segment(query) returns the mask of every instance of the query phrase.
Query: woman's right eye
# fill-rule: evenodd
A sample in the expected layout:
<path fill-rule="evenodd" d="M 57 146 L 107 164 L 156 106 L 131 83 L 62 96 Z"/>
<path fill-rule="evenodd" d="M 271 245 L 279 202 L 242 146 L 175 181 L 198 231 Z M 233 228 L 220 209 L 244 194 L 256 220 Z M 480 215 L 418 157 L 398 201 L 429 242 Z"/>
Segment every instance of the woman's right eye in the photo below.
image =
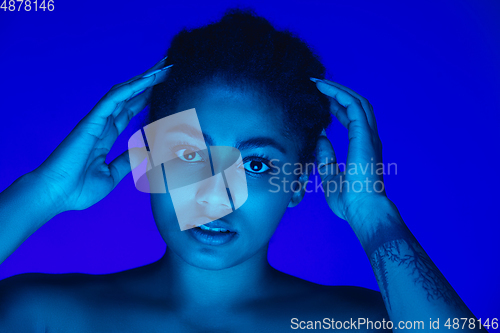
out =
<path fill-rule="evenodd" d="M 243 165 L 246 170 L 250 172 L 260 174 L 258 173 L 263 173 L 270 169 L 264 162 L 256 160 L 252 160 L 247 162 Z"/>
<path fill-rule="evenodd" d="M 175 151 L 176 156 L 183 161 L 188 162 L 198 162 L 203 161 L 203 159 L 198 152 L 188 148 L 185 148 Z"/>

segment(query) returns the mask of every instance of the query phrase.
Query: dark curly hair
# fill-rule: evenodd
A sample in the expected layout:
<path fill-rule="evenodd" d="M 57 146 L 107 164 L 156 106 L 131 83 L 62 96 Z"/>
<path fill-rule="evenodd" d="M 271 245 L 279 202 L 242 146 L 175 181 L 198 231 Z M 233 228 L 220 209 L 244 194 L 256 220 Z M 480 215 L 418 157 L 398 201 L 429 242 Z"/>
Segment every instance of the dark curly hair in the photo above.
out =
<path fill-rule="evenodd" d="M 217 78 L 235 84 L 251 84 L 257 88 L 283 109 L 284 133 L 298 144 L 301 163 L 311 161 L 318 136 L 331 122 L 328 98 L 318 91 L 314 83 L 310 81 L 309 77 L 324 78 L 325 69 L 318 58 L 302 40 L 287 31 L 278 31 L 265 19 L 248 10 L 231 9 L 217 22 L 191 30 L 183 29 L 174 37 L 168 50 L 167 64 L 174 64 L 166 81 L 154 87 L 147 123 L 152 122 L 173 113 L 181 93 L 194 86 L 209 82 Z"/>

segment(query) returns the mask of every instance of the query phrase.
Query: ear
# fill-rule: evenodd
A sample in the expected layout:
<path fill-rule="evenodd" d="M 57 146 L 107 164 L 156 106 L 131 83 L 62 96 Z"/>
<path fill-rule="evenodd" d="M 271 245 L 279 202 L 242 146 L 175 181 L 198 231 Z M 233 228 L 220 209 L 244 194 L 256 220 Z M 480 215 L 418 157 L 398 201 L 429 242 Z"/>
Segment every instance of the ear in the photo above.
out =
<path fill-rule="evenodd" d="M 300 184 L 300 186 L 299 187 L 296 181 L 294 184 L 294 188 L 292 188 L 293 194 L 291 199 L 288 205 L 291 208 L 297 206 L 302 200 L 305 194 L 305 192 L 308 180 L 309 180 L 309 176 L 313 168 L 313 164 L 311 163 L 306 163 L 306 170 L 300 176 L 298 180 Z"/>

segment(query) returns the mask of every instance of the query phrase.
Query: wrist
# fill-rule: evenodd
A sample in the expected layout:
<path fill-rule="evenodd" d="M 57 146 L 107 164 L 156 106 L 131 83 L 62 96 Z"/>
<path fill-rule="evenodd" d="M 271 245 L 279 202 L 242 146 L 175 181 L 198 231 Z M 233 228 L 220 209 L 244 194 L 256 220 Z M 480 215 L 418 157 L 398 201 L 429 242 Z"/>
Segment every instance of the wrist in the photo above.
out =
<path fill-rule="evenodd" d="M 371 241 L 382 230 L 390 230 L 405 225 L 394 203 L 385 196 L 376 196 L 357 201 L 357 205 L 353 207 L 349 213 L 348 221 L 364 248 L 366 243 Z"/>
<path fill-rule="evenodd" d="M 35 170 L 22 176 L 16 181 L 21 191 L 26 191 L 30 193 L 30 197 L 36 198 L 33 203 L 33 205 L 45 222 L 51 219 L 57 215 L 65 211 L 64 206 L 64 200 L 60 200 L 51 189 L 51 185 L 49 181 L 40 175 Z"/>

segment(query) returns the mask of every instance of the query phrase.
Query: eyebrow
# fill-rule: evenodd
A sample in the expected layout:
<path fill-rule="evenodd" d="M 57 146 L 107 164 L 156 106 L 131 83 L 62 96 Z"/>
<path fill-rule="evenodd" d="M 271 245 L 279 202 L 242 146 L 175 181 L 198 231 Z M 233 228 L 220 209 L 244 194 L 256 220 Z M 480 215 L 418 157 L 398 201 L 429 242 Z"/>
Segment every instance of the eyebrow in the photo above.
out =
<path fill-rule="evenodd" d="M 200 130 L 193 126 L 185 123 L 181 124 L 179 124 L 169 129 L 168 128 L 168 132 L 178 132 L 189 135 L 190 136 L 194 138 L 199 138 L 201 133 L 202 134 L 207 145 L 214 145 L 213 140 L 210 136 L 200 132 Z"/>
<path fill-rule="evenodd" d="M 267 137 L 256 137 L 246 140 L 237 142 L 236 147 L 237 149 L 242 150 L 248 149 L 265 147 L 270 146 L 280 151 L 281 153 L 286 154 L 286 149 L 276 141 L 274 139 Z"/>
<path fill-rule="evenodd" d="M 236 144 L 236 148 L 240 150 L 259 148 L 271 146 L 279 151 L 284 154 L 286 154 L 286 149 L 280 144 L 275 140 L 269 137 L 256 137 L 246 140 L 238 140 Z M 197 128 L 192 126 L 188 124 L 179 124 L 169 129 L 169 132 L 179 132 L 184 133 L 193 137 L 200 137 L 200 132 Z M 215 142 L 211 136 L 202 132 L 206 144 L 209 146 L 214 146 Z"/>

